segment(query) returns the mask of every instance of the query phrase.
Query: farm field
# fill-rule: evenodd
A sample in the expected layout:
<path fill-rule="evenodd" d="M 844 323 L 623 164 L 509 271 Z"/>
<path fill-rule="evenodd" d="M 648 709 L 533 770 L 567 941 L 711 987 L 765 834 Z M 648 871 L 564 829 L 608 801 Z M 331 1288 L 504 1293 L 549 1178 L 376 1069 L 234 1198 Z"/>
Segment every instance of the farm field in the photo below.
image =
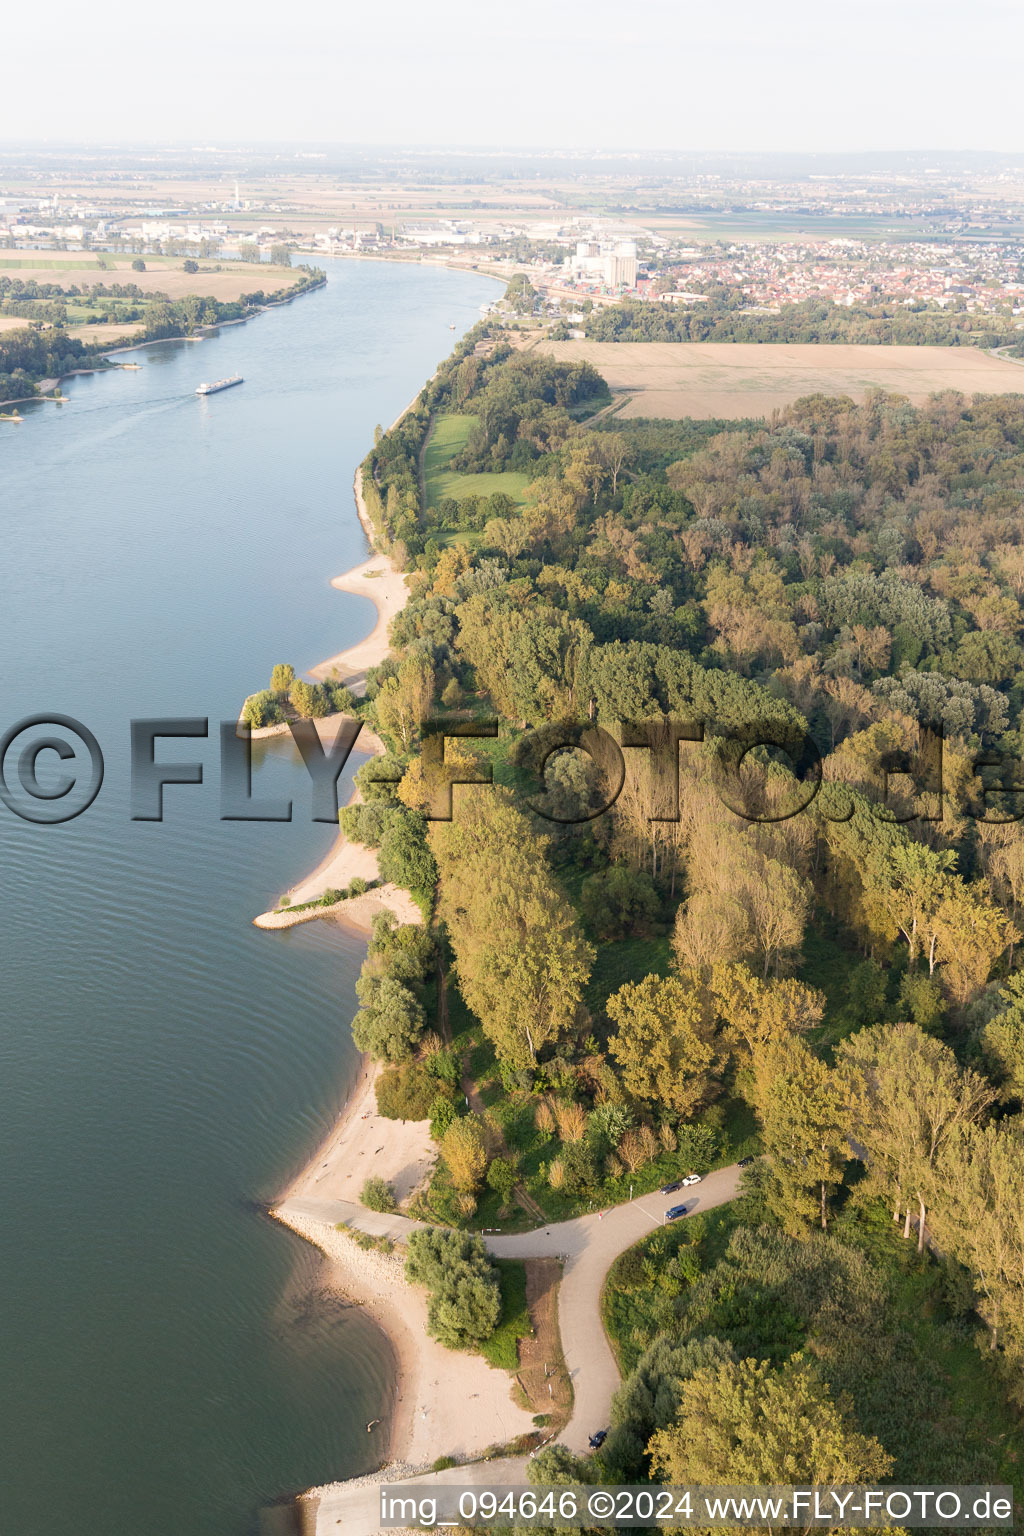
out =
<path fill-rule="evenodd" d="M 145 330 L 145 322 L 104 323 L 69 325 L 67 328 L 69 336 L 79 341 L 108 343 L 122 338 L 131 339 Z"/>
<path fill-rule="evenodd" d="M 0 275 L 27 282 L 84 287 L 100 284 L 134 284 L 145 294 L 157 292 L 166 293 L 171 300 L 193 295 L 227 301 L 236 300 L 241 294 L 262 289 L 267 295 L 288 288 L 296 278 L 295 269 L 270 265 L 219 260 L 200 262 L 199 274 L 188 274 L 183 269 L 184 258 L 145 256 L 146 272 L 136 272 L 131 269 L 132 254 L 104 254 L 89 259 L 81 255 L 52 251 L 22 252 L 15 253 L 0 252 Z"/>
<path fill-rule="evenodd" d="M 527 474 L 513 472 L 466 474 L 448 469 L 452 458 L 465 447 L 477 419 L 471 415 L 443 414 L 437 417 L 427 443 L 424 458 L 424 481 L 426 506 L 436 507 L 444 498 L 488 497 L 501 491 L 521 506 L 525 501 L 525 491 L 530 478 Z"/>
<path fill-rule="evenodd" d="M 904 395 L 918 405 L 934 392 L 951 389 L 967 394 L 1024 393 L 1024 365 L 969 347 L 870 346 L 847 344 L 610 343 L 582 341 L 542 342 L 538 349 L 563 361 L 589 361 L 603 375 L 613 392 L 631 396 L 613 414 L 621 419 L 640 417 L 713 419 L 761 417 L 808 394 L 848 395 L 860 402 L 874 387 Z"/>

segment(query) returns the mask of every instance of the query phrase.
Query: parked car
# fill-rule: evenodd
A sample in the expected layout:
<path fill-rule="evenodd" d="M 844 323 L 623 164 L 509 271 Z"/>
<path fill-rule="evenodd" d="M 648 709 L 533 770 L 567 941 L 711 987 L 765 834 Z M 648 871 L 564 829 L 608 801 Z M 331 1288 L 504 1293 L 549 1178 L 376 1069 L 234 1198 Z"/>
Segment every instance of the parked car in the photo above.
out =
<path fill-rule="evenodd" d="M 666 1221 L 672 1221 L 688 1215 L 688 1207 L 684 1204 L 679 1204 L 668 1209 L 665 1214 Z"/>
<path fill-rule="evenodd" d="M 694 1173 L 689 1173 L 681 1182 L 681 1187 L 685 1188 L 692 1186 L 701 1182 L 701 1175 Z"/>
<path fill-rule="evenodd" d="M 738 1160 L 737 1166 L 744 1167 L 751 1165 L 755 1159 L 751 1154 Z"/>
<path fill-rule="evenodd" d="M 593 1449 L 599 1449 L 603 1444 L 607 1437 L 608 1431 L 604 1429 L 597 1432 L 589 1438 L 589 1446 Z"/>
<path fill-rule="evenodd" d="M 660 1192 L 665 1195 L 671 1194 L 680 1190 L 684 1184 L 684 1180 L 678 1180 L 668 1184 L 662 1188 Z"/>

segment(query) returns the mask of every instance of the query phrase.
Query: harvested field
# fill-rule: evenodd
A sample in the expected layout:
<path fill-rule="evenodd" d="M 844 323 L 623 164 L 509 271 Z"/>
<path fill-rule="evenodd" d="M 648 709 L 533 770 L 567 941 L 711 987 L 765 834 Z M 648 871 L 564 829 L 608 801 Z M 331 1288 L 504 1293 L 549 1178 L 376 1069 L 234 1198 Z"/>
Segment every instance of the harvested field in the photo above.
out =
<path fill-rule="evenodd" d="M 0 276 L 82 289 L 98 284 L 110 287 L 116 284 L 134 284 L 145 294 L 161 292 L 173 300 L 193 295 L 227 301 L 235 300 L 242 294 L 262 289 L 268 296 L 290 287 L 298 275 L 294 269 L 263 264 L 223 261 L 201 261 L 198 274 L 188 274 L 183 269 L 183 258 L 145 257 L 147 271 L 137 272 L 131 269 L 132 255 L 106 255 L 90 260 L 81 256 L 52 251 L 29 252 L 23 250 L 16 253 L 0 253 Z"/>
<path fill-rule="evenodd" d="M 129 322 L 121 324 L 111 323 L 101 323 L 68 327 L 68 334 L 74 339 L 86 342 L 110 343 L 124 338 L 129 339 L 136 337 L 145 330 L 145 324 L 141 322 Z"/>
<path fill-rule="evenodd" d="M 874 387 L 906 396 L 918 405 L 934 392 L 951 389 L 971 394 L 1024 393 L 1024 365 L 969 347 L 872 346 L 839 344 L 603 343 L 585 341 L 539 342 L 539 349 L 564 361 L 591 361 L 615 393 L 629 393 L 629 400 L 612 414 L 620 418 L 649 417 L 702 419 L 760 417 L 807 394 L 848 395 L 859 401 Z"/>

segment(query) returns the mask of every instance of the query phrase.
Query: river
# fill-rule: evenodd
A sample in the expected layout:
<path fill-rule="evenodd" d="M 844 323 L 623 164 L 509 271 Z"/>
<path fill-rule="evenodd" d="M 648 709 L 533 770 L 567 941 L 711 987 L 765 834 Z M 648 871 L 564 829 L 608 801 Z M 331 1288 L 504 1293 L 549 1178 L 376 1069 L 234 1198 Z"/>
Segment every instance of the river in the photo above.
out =
<path fill-rule="evenodd" d="M 104 751 L 107 777 L 93 806 L 65 826 L 31 826 L 0 805 L 0 875 L 4 933 L 0 1023 L 0 1152 L 2 1156 L 0 1490 L 3 1529 L 32 1536 L 249 1536 L 274 1498 L 376 1465 L 391 1403 L 391 1355 L 385 1339 L 359 1311 L 317 1295 L 318 1257 L 260 1210 L 309 1156 L 343 1100 L 357 1064 L 348 1029 L 364 940 L 326 922 L 266 935 L 250 919 L 324 854 L 332 833 L 308 821 L 308 779 L 287 743 L 269 743 L 255 759 L 255 792 L 294 798 L 292 824 L 219 821 L 216 728 L 281 660 L 303 669 L 359 639 L 372 626 L 373 606 L 328 584 L 367 553 L 351 498 L 351 479 L 378 422 L 387 426 L 499 288 L 492 280 L 436 268 L 335 261 L 326 288 L 198 343 L 166 342 L 129 354 L 142 368 L 67 382 L 67 404 L 30 404 L 23 425 L 0 423 L 2 731 L 29 714 L 60 711 L 88 725 Z M 129 720 L 175 716 L 210 717 L 211 740 L 160 743 L 160 758 L 204 761 L 205 783 L 168 788 L 162 824 L 129 820 Z M 196 384 L 239 372 L 244 386 L 199 400 Z"/>

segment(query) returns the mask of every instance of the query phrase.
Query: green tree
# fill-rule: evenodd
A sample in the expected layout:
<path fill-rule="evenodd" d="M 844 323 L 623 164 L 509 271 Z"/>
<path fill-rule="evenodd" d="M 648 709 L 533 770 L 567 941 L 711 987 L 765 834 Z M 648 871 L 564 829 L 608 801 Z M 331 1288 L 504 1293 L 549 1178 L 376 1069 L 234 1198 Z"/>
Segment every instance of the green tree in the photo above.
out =
<path fill-rule="evenodd" d="M 861 1434 L 854 1425 L 848 1404 L 834 1402 L 828 1386 L 799 1355 L 778 1367 L 751 1359 L 700 1368 L 682 1384 L 678 1414 L 674 1426 L 654 1433 L 649 1446 L 653 1471 L 672 1484 L 708 1484 L 785 1485 L 804 1482 L 824 1486 L 879 1482 L 891 1469 L 894 1461 L 875 1438 Z"/>
<path fill-rule="evenodd" d="M 271 691 L 276 694 L 288 694 L 296 679 L 294 667 L 289 664 L 278 664 L 273 667 L 271 676 L 270 687 Z"/>
<path fill-rule="evenodd" d="M 873 1179 L 889 1199 L 895 1220 L 905 1211 L 904 1236 L 910 1236 L 913 1204 L 917 1205 L 919 1252 L 925 1243 L 927 1209 L 947 1173 L 946 1165 L 957 1136 L 981 1118 L 997 1094 L 990 1084 L 976 1073 L 961 1069 L 951 1049 L 913 1025 L 903 1023 L 866 1029 L 839 1044 L 836 1062 L 849 1072 L 852 1100 L 851 1129 Z"/>
<path fill-rule="evenodd" d="M 379 862 L 382 878 L 415 893 L 431 893 L 437 882 L 437 867 L 426 836 L 426 819 L 419 811 L 395 812 L 388 817 L 381 836 Z"/>
<path fill-rule="evenodd" d="M 797 1037 L 775 1046 L 767 1090 L 758 1106 L 769 1175 L 765 1188 L 771 1212 L 786 1231 L 799 1234 L 817 1219 L 823 1231 L 827 1228 L 829 1193 L 841 1183 L 848 1156 L 849 1096 L 841 1073 L 832 1070 Z"/>
<path fill-rule="evenodd" d="M 250 696 L 243 705 L 242 720 L 253 730 L 278 723 L 283 717 L 277 697 L 271 690 L 264 690 Z"/>
<path fill-rule="evenodd" d="M 616 1478 L 629 1482 L 644 1480 L 648 1477 L 647 1446 L 656 1431 L 670 1427 L 675 1421 L 683 1383 L 697 1371 L 733 1362 L 735 1354 L 731 1344 L 713 1336 L 681 1341 L 670 1334 L 662 1333 L 648 1346 L 615 1394 L 612 1404 L 610 1434 L 603 1451 L 604 1460 Z"/>
<path fill-rule="evenodd" d="M 389 976 L 360 977 L 357 992 L 363 1005 L 356 1014 L 352 1026 L 353 1040 L 359 1050 L 369 1053 L 374 1059 L 401 1062 L 409 1059 L 423 1031 L 425 1018 L 422 1007 L 408 987 Z"/>
<path fill-rule="evenodd" d="M 546 841 L 537 837 L 506 791 L 492 789 L 465 795 L 453 822 L 433 824 L 431 839 L 441 877 L 439 912 L 451 937 L 460 989 L 504 1062 L 513 1067 L 532 1067 L 541 1051 L 567 1035 L 580 1016 L 583 992 L 593 960 L 593 950 L 583 939 L 573 910 L 553 879 L 545 859 Z"/>
<path fill-rule="evenodd" d="M 487 1184 L 498 1194 L 503 1210 L 510 1208 L 515 1187 L 518 1181 L 519 1174 L 517 1157 L 494 1157 L 487 1170 Z"/>
<path fill-rule="evenodd" d="M 405 1273 L 410 1283 L 424 1285 L 428 1291 L 428 1331 L 446 1347 L 452 1349 L 474 1349 L 493 1334 L 500 1315 L 501 1303 L 498 1273 L 488 1257 L 482 1241 L 478 1236 L 451 1230 L 429 1228 L 413 1232 L 408 1240 Z"/>

